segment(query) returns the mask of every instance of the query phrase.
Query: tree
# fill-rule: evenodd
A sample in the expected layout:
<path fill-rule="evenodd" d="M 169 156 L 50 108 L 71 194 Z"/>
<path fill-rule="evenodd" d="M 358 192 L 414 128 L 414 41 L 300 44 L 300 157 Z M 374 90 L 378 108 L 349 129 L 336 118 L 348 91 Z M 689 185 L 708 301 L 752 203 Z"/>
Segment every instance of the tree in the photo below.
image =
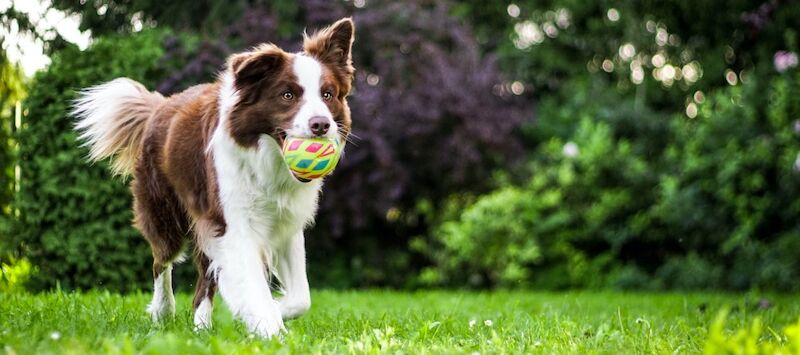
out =
<path fill-rule="evenodd" d="M 17 104 L 25 95 L 23 76 L 20 68 L 9 61 L 4 52 L 0 52 L 0 236 L 7 236 L 9 232 L 10 221 L 14 213 L 12 203 L 14 197 L 15 187 L 16 145 L 12 138 Z M 0 259 L 7 251 L 7 246 L 3 245 L 7 238 L 0 238 Z"/>

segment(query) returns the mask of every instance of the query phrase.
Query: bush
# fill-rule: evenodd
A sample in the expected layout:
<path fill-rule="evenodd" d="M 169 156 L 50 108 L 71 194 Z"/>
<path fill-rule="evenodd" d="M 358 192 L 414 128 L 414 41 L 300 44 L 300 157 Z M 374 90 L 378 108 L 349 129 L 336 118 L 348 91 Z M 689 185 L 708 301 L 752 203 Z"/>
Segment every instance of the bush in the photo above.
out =
<path fill-rule="evenodd" d="M 794 71 L 768 81 L 753 77 L 743 85 L 726 89 L 709 96 L 708 101 L 701 104 L 696 119 L 679 119 L 674 121 L 674 135 L 664 159 L 664 166 L 669 167 L 659 182 L 659 202 L 650 210 L 657 222 L 668 227 L 664 246 L 673 253 L 695 252 L 699 262 L 724 268 L 722 285 L 728 288 L 745 289 L 753 287 L 796 291 L 800 287 L 795 281 L 800 275 L 798 268 L 800 231 L 800 222 L 796 217 L 800 211 L 800 202 L 796 198 L 800 190 L 800 166 L 797 162 L 800 145 L 797 119 L 800 115 L 800 73 Z M 684 278 L 696 274 L 687 268 Z"/>
<path fill-rule="evenodd" d="M 670 122 L 656 114 L 632 109 L 634 103 L 609 104 L 610 97 L 572 90 L 569 104 L 556 107 L 544 102 L 540 117 L 542 124 L 532 130 L 530 137 L 549 136 L 539 131 L 553 129 L 548 123 L 581 120 L 568 139 L 555 138 L 537 146 L 528 170 L 528 177 L 508 184 L 465 205 L 465 209 L 443 218 L 431 242 L 417 241 L 417 249 L 426 253 L 435 264 L 421 273 L 421 280 L 432 284 L 547 288 L 592 287 L 691 289 L 723 288 L 740 290 L 752 288 L 797 291 L 800 230 L 796 197 L 800 188 L 798 156 L 800 145 L 796 130 L 800 109 L 800 74 L 796 71 L 764 83 L 753 77 L 742 85 L 713 92 L 700 106 L 697 118 L 673 117 L 670 124 L 632 123 L 636 120 Z M 582 101 L 591 96 L 597 106 Z M 671 142 L 654 146 L 653 141 Z"/>
<path fill-rule="evenodd" d="M 15 207 L 21 211 L 10 238 L 15 246 L 39 271 L 30 279 L 32 289 L 50 288 L 58 283 L 64 289 L 100 287 L 124 291 L 142 288 L 150 283 L 151 256 L 145 241 L 132 226 L 131 199 L 126 182 L 118 178 L 112 178 L 105 163 L 90 165 L 86 162 L 87 150 L 79 146 L 67 112 L 76 90 L 121 76 L 128 76 L 151 87 L 164 75 L 156 67 L 162 55 L 161 43 L 166 34 L 161 32 L 146 32 L 133 36 L 98 39 L 86 52 L 72 46 L 58 53 L 46 71 L 37 74 L 31 86 L 28 99 L 24 104 L 26 112 L 18 136 L 21 179 Z"/>
<path fill-rule="evenodd" d="M 553 139 L 542 147 L 539 156 L 530 166 L 531 177 L 520 187 L 507 187 L 481 197 L 453 219 L 445 221 L 436 231 L 434 245 L 418 248 L 428 252 L 437 267 L 426 270 L 428 281 L 447 280 L 446 284 L 457 285 L 467 276 L 472 286 L 488 286 L 556 288 L 605 285 L 597 270 L 609 266 L 609 256 L 620 254 L 630 238 L 636 234 L 636 211 L 646 204 L 649 196 L 636 194 L 638 186 L 650 178 L 647 163 L 634 153 L 628 140 L 614 138 L 608 125 L 583 118 L 571 142 Z"/>

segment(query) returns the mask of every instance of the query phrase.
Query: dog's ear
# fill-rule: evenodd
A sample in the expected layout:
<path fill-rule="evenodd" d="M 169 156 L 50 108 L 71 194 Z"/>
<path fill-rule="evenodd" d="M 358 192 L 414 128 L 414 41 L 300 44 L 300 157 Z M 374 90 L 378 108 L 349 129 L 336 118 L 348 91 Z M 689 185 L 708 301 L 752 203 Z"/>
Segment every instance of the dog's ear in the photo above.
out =
<path fill-rule="evenodd" d="M 310 36 L 304 36 L 304 51 L 320 60 L 322 62 L 334 66 L 338 69 L 343 71 L 346 75 L 351 76 L 354 71 L 352 64 L 351 51 L 354 38 L 354 24 L 351 18 L 343 18 L 330 26 L 316 32 Z"/>
<path fill-rule="evenodd" d="M 233 55 L 228 59 L 228 67 L 234 75 L 235 85 L 240 88 L 250 85 L 256 84 L 262 80 L 271 76 L 276 73 L 287 63 L 288 57 L 284 51 L 275 45 L 270 44 L 266 44 L 258 47 L 252 51 Z"/>

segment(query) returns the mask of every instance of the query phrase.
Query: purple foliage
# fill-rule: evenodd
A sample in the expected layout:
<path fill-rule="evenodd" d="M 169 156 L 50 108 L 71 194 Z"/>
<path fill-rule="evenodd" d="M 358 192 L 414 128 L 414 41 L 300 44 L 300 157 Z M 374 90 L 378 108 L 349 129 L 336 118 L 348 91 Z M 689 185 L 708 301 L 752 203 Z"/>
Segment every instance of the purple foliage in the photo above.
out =
<path fill-rule="evenodd" d="M 359 227 L 372 216 L 362 216 L 365 205 L 383 217 L 391 207 L 407 208 L 422 196 L 437 199 L 455 191 L 484 187 L 497 157 L 517 155 L 521 150 L 513 131 L 532 111 L 520 97 L 499 97 L 492 90 L 502 80 L 493 59 L 483 58 L 469 28 L 448 16 L 446 7 L 441 4 L 428 8 L 415 4 L 393 2 L 355 14 L 354 18 L 358 27 L 358 47 L 354 49 L 358 71 L 352 105 L 356 147 L 349 147 L 349 155 L 329 182 L 328 197 L 342 197 L 325 199 L 325 210 L 340 208 L 342 203 L 348 204 L 352 212 L 342 215 Z M 359 186 L 367 189 L 363 199 L 348 198 L 347 186 Z"/>
<path fill-rule="evenodd" d="M 327 235 L 329 246 L 344 247 L 338 240 L 348 242 L 346 248 L 358 248 L 362 239 L 378 236 L 404 244 L 408 237 L 400 234 L 385 218 L 390 209 L 414 213 L 415 203 L 422 199 L 436 202 L 457 191 L 474 191 L 486 188 L 493 169 L 523 154 L 515 131 L 524 121 L 533 118 L 533 107 L 526 98 L 497 90 L 503 79 L 493 57 L 483 57 L 468 25 L 450 16 L 446 4 L 417 1 L 402 2 L 382 1 L 370 2 L 368 8 L 355 10 L 344 3 L 319 0 L 302 0 L 297 23 L 305 23 L 309 30 L 328 24 L 344 16 L 353 16 L 357 27 L 354 62 L 357 69 L 353 93 L 350 99 L 353 121 L 353 135 L 340 164 L 326 182 L 315 235 Z M 203 42 L 196 52 L 188 53 L 173 43 L 167 43 L 166 61 L 186 61 L 183 69 L 165 80 L 158 88 L 164 92 L 175 92 L 191 84 L 212 79 L 211 74 L 220 68 L 227 54 L 268 41 L 296 51 L 301 37 L 279 38 L 276 33 L 278 21 L 264 9 L 254 8 L 227 29 L 220 39 Z"/>
<path fill-rule="evenodd" d="M 174 67 L 167 63 L 178 62 L 177 66 L 181 69 L 169 75 L 157 86 L 156 90 L 164 94 L 170 95 L 180 91 L 192 85 L 212 80 L 214 74 L 225 60 L 227 54 L 231 52 L 229 48 L 222 42 L 217 42 L 203 41 L 195 51 L 187 51 L 177 36 L 170 36 L 165 41 L 164 45 L 166 54 L 162 59 L 162 66 L 167 67 Z"/>
<path fill-rule="evenodd" d="M 798 57 L 796 53 L 787 51 L 777 51 L 774 56 L 774 63 L 775 69 L 779 72 L 784 72 L 789 69 L 796 67 L 798 64 Z"/>

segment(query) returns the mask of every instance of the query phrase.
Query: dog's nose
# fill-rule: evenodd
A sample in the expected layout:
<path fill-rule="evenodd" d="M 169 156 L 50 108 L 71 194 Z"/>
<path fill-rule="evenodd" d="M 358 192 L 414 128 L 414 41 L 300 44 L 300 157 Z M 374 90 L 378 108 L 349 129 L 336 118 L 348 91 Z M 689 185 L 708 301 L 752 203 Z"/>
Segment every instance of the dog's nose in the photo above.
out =
<path fill-rule="evenodd" d="M 328 118 L 321 116 L 315 116 L 309 119 L 309 126 L 312 133 L 317 136 L 321 136 L 325 135 L 328 131 L 330 127 L 330 121 Z"/>

